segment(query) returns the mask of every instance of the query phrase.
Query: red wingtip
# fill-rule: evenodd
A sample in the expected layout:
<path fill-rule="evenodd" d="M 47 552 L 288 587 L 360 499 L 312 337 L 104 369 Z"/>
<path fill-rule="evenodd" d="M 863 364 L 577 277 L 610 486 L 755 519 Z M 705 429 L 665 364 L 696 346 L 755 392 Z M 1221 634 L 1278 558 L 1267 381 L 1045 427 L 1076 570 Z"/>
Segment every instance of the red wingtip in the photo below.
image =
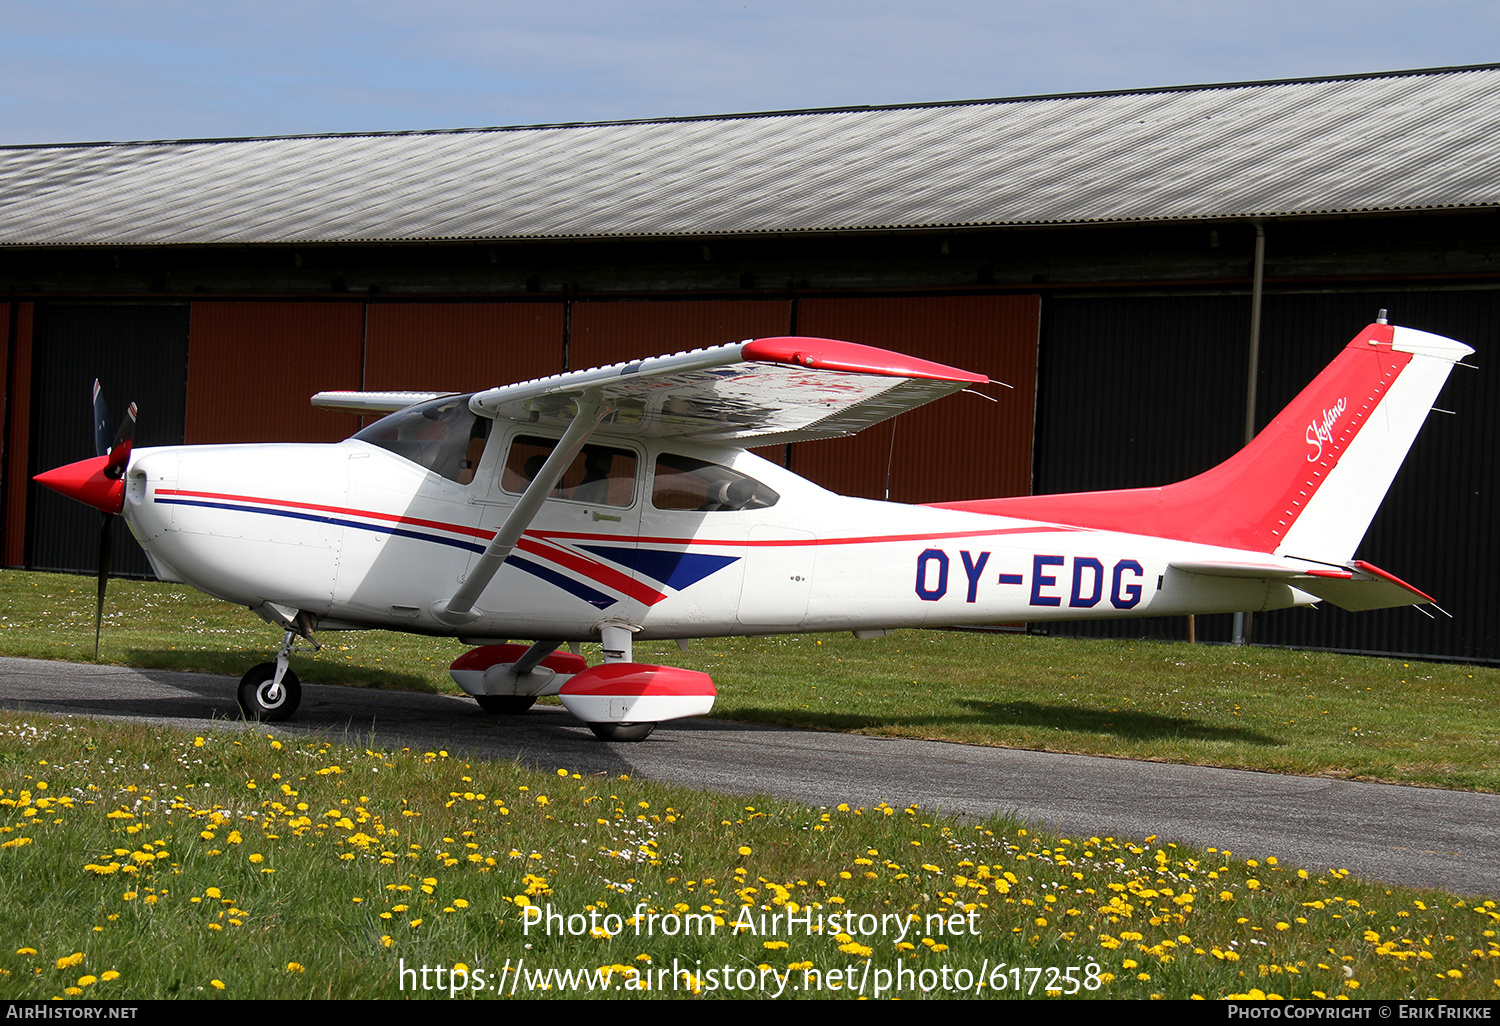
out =
<path fill-rule="evenodd" d="M 123 508 L 125 485 L 122 478 L 113 478 L 106 475 L 106 469 L 111 465 L 111 456 L 105 455 L 73 463 L 36 475 L 34 480 L 59 493 L 110 514 L 119 514 Z"/>
<path fill-rule="evenodd" d="M 875 375 L 984 384 L 990 381 L 985 375 L 885 350 L 839 340 L 800 336 L 780 336 L 752 340 L 742 349 L 742 358 L 747 361 L 777 363 Z"/>

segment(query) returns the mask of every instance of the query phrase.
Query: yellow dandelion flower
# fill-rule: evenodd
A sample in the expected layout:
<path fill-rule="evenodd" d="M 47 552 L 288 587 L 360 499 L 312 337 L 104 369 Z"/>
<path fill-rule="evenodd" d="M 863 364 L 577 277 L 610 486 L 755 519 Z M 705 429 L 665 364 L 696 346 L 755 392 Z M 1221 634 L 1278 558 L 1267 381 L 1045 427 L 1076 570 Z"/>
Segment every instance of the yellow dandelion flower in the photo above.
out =
<path fill-rule="evenodd" d="M 215 978 L 210 981 L 210 985 L 217 990 L 225 990 L 225 985 L 222 980 Z"/>
<path fill-rule="evenodd" d="M 288 963 L 285 970 L 290 973 L 300 973 L 304 972 L 304 967 L 299 963 L 294 961 Z"/>
<path fill-rule="evenodd" d="M 121 974 L 119 972 L 112 970 L 108 970 L 101 974 L 100 980 L 104 982 L 108 982 L 119 978 Z"/>

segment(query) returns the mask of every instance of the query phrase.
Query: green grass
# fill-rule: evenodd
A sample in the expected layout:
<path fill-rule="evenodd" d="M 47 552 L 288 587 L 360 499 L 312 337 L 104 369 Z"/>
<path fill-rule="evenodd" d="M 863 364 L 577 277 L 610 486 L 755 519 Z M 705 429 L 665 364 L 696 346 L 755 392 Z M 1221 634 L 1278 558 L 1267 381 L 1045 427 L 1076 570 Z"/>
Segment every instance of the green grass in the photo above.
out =
<path fill-rule="evenodd" d="M 232 727 L 196 735 L 120 722 L 0 713 L 0 998 L 381 998 L 440 996 L 420 986 L 463 981 L 466 996 L 568 997 L 640 995 L 627 988 L 645 978 L 663 986 L 643 996 L 783 996 L 923 996 L 1041 996 L 1049 981 L 1090 998 L 1251 996 L 1494 999 L 1500 986 L 1500 916 L 1495 903 L 1360 883 L 1334 867 L 1309 872 L 1216 849 L 1193 850 L 1147 838 L 1055 838 L 1002 819 L 963 822 L 915 808 L 808 808 L 776 800 L 716 796 L 621 778 L 532 771 L 511 763 L 468 761 L 460 753 L 387 750 L 376 737 L 353 747 Z M 607 992 L 545 976 L 560 971 L 610 974 Z M 550 908 L 562 925 L 525 930 L 525 907 Z M 735 921 L 763 924 L 760 914 L 782 916 L 768 932 L 733 932 Z M 836 930 L 832 915 L 868 916 L 867 929 Z M 690 912 L 704 933 L 681 935 Z"/>
<path fill-rule="evenodd" d="M 867 643 L 846 634 L 703 640 L 682 653 L 671 643 L 638 643 L 636 659 L 700 669 L 713 675 L 719 694 L 715 716 L 813 728 L 1023 748 L 1500 792 L 1500 669 L 1244 647 L 1078 640 L 914 630 Z M 106 662 L 237 675 L 273 655 L 279 633 L 251 614 L 179 586 L 118 580 L 111 587 L 100 659 Z M 0 652 L 11 655 L 86 661 L 92 658 L 94 589 L 89 577 L 0 572 Z M 378 632 L 326 633 L 323 653 L 293 658 L 303 681 L 458 693 L 445 668 L 465 647 L 454 641 Z"/>

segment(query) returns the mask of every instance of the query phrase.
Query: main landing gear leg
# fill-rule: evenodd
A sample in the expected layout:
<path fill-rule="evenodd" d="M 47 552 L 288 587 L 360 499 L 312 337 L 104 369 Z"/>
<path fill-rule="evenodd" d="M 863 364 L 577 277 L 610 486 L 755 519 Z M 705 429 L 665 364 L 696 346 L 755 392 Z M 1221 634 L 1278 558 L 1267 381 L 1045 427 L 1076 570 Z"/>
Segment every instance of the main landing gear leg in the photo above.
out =
<path fill-rule="evenodd" d="M 633 662 L 633 631 L 626 626 L 615 624 L 608 624 L 601 627 L 601 639 L 605 664 Z"/>
<path fill-rule="evenodd" d="M 518 715 L 528 711 L 536 702 L 536 694 L 514 694 L 510 695 L 479 695 L 473 696 L 480 707 L 487 713 L 506 715 Z M 525 677 L 561 646 L 563 642 L 543 639 L 530 646 L 519 660 L 512 664 L 510 672 L 517 678 Z"/>
<path fill-rule="evenodd" d="M 623 625 L 607 624 L 600 629 L 605 664 L 633 662 L 633 631 Z M 654 730 L 655 722 L 635 723 L 605 722 L 588 722 L 589 728 L 599 740 L 618 742 L 633 742 L 645 740 Z"/>
<path fill-rule="evenodd" d="M 641 741 L 651 734 L 657 722 L 707 714 L 712 709 L 715 693 L 711 678 L 705 673 L 674 667 L 633 662 L 633 633 L 639 629 L 615 620 L 597 625 L 604 651 L 604 663 L 580 671 L 560 686 L 558 693 L 565 707 L 603 741 Z"/>

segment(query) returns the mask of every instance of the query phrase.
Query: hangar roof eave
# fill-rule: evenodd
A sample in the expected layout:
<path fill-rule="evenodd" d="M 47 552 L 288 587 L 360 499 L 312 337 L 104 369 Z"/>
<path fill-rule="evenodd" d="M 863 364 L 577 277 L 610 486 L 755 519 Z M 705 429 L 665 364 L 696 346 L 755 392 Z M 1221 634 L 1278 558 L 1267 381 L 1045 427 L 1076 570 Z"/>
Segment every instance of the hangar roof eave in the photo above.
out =
<path fill-rule="evenodd" d="M 1004 99 L 516 128 L 0 148 L 0 247 L 445 243 L 1019 228 L 1480 210 L 1500 206 L 1500 64 L 1357 76 Z"/>

